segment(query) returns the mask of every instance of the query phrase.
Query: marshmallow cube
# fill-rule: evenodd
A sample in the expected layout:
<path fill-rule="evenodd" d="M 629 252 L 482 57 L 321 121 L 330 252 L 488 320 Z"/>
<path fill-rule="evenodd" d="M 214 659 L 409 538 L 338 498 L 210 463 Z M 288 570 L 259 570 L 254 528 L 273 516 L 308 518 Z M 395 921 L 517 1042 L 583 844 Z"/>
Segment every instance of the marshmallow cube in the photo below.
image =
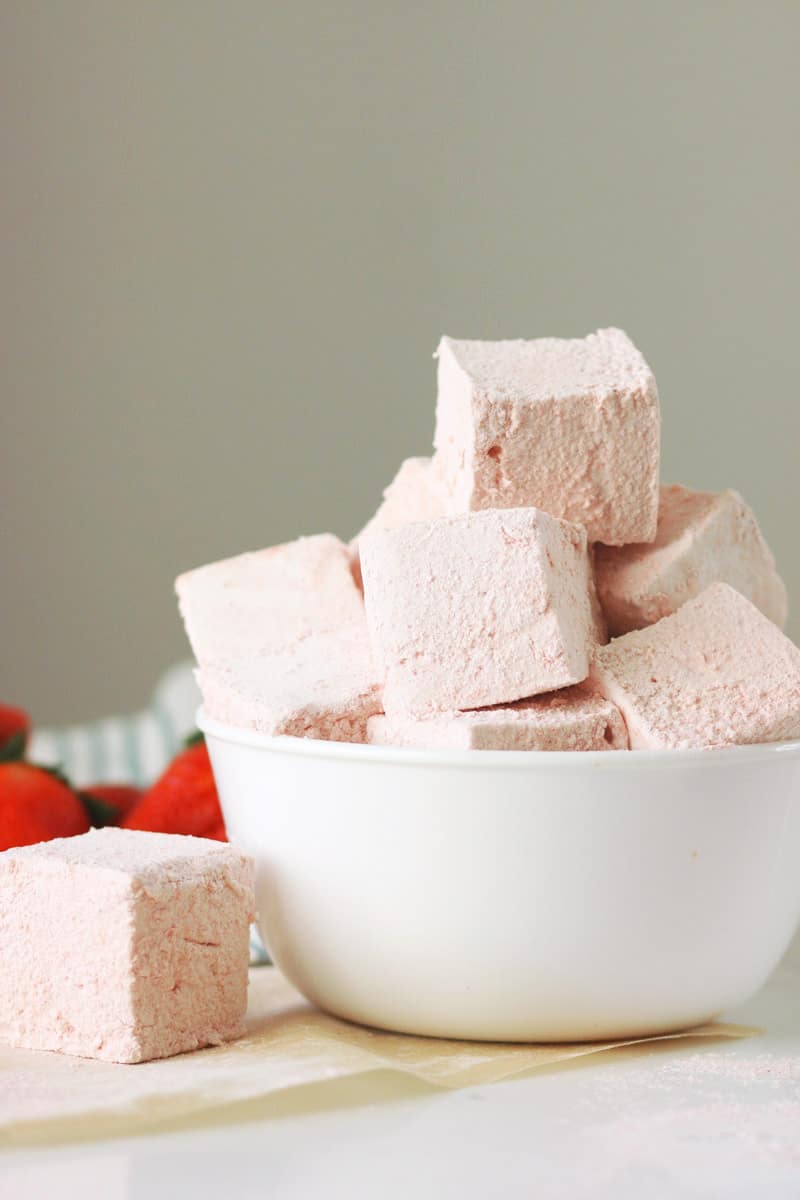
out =
<path fill-rule="evenodd" d="M 726 582 L 753 602 L 762 612 L 782 628 L 787 618 L 787 595 L 772 554 L 761 533 L 753 513 L 738 493 L 730 489 L 719 494 L 693 491 L 679 485 L 661 487 L 657 535 L 650 545 L 634 544 L 621 547 L 595 546 L 595 576 L 598 594 L 612 637 L 643 628 L 676 611 L 680 606 L 716 581 Z"/>
<path fill-rule="evenodd" d="M 358 542 L 361 536 L 382 529 L 393 529 L 408 523 L 436 518 L 446 514 L 445 492 L 429 457 L 417 457 L 404 460 L 392 481 L 383 492 L 383 500 L 373 517 L 352 540 L 349 547 L 353 572 L 357 582 L 361 585 L 361 574 L 358 550 Z"/>
<path fill-rule="evenodd" d="M 234 1038 L 242 1032 L 247 996 L 250 922 L 254 916 L 253 861 L 224 844 L 197 838 L 108 828 L 0 853 L 0 1039 L 17 1046 L 127 1063 L 165 1057 Z"/>
<path fill-rule="evenodd" d="M 608 701 L 585 694 L 580 688 L 568 688 L 556 693 L 515 702 L 510 705 L 465 712 L 456 712 L 422 720 L 414 720 L 405 716 L 390 717 L 383 715 L 371 717 L 367 727 L 369 743 L 430 749 L 522 750 L 557 751 L 623 750 L 628 746 L 627 732 L 619 710 Z"/>
<path fill-rule="evenodd" d="M 180 608 L 196 659 L 202 666 L 246 655 L 280 650 L 313 633 L 325 633 L 363 619 L 363 602 L 352 574 L 347 546 L 331 534 L 319 534 L 203 566 L 179 576 L 176 585 Z"/>
<path fill-rule="evenodd" d="M 404 712 L 423 717 L 442 711 L 476 708 L 516 700 L 577 683 L 586 678 L 590 654 L 594 646 L 589 563 L 585 531 L 533 508 L 492 510 L 407 525 L 397 529 L 366 534 L 360 541 L 367 618 L 375 661 L 384 676 L 384 710 L 390 715 Z"/>
<path fill-rule="evenodd" d="M 655 380 L 645 360 L 623 331 L 607 328 L 585 338 L 488 341 L 442 339 L 438 349 L 438 392 L 435 441 L 438 463 L 450 497 L 450 512 L 531 506 L 586 527 L 589 540 L 615 545 L 651 541 L 656 535 L 660 434 L 659 404 Z"/>
<path fill-rule="evenodd" d="M 631 748 L 685 749 L 778 741 L 800 737 L 800 651 L 756 606 L 725 583 L 714 583 L 675 613 L 644 629 L 629 633 L 595 651 L 590 680 L 594 689 L 619 707 L 627 726 Z"/>
<path fill-rule="evenodd" d="M 392 481 L 384 491 L 382 502 L 374 515 L 353 541 L 357 542 L 360 536 L 379 530 L 396 528 L 408 523 L 431 519 L 446 515 L 445 495 L 441 481 L 437 477 L 431 458 L 417 457 L 404 460 Z"/>
<path fill-rule="evenodd" d="M 365 741 L 367 719 L 382 709 L 381 685 L 370 654 L 366 625 L 363 616 L 360 623 L 337 633 L 312 636 L 283 651 L 271 654 L 253 655 L 198 669 L 197 678 L 207 715 L 223 723 L 272 735 L 283 735 L 339 741 Z"/>

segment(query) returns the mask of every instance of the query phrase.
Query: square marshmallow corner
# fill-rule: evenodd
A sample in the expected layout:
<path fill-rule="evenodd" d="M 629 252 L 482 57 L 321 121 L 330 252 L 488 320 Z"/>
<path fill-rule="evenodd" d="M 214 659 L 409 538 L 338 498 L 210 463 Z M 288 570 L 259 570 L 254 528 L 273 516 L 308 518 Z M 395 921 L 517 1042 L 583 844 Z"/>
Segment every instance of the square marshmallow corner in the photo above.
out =
<path fill-rule="evenodd" d="M 412 522 L 433 519 L 447 514 L 447 507 L 444 487 L 431 457 L 414 457 L 403 461 L 392 481 L 384 490 L 382 502 L 373 516 L 349 544 L 353 572 L 358 584 L 362 586 L 358 545 L 360 537 L 378 530 L 393 529 Z"/>
<path fill-rule="evenodd" d="M 108 828 L 0 853 L 0 1039 L 18 1047 L 56 1051 L 120 1063 L 135 1063 L 168 1056 L 233 1039 L 242 1032 L 247 1000 L 250 923 L 254 916 L 253 861 L 227 845 L 196 838 Z"/>
<path fill-rule="evenodd" d="M 199 665 L 222 663 L 245 655 L 279 651 L 312 634 L 325 633 L 363 619 L 363 601 L 353 576 L 348 548 L 332 534 L 319 534 L 201 566 L 178 577 L 175 584 L 180 609 L 192 648 Z"/>
<path fill-rule="evenodd" d="M 611 635 L 615 637 L 651 624 L 671 614 L 713 582 L 726 582 L 740 592 L 781 628 L 785 625 L 788 609 L 786 588 L 778 573 L 774 559 L 751 509 L 737 492 L 729 489 L 718 494 L 690 490 L 680 485 L 661 486 L 657 536 L 651 544 L 633 544 L 622 547 L 594 546 L 596 591 Z"/>
<path fill-rule="evenodd" d="M 450 499 L 450 512 L 533 506 L 587 528 L 589 541 L 615 545 L 651 541 L 656 535 L 660 442 L 660 411 L 655 379 L 644 358 L 622 330 L 605 329 L 581 339 L 544 338 L 488 341 L 442 338 L 438 350 L 438 390 L 435 440 L 436 456 Z"/>
<path fill-rule="evenodd" d="M 800 650 L 756 606 L 725 583 L 714 583 L 674 613 L 641 630 L 631 632 L 597 649 L 593 658 L 589 687 L 616 704 L 626 721 L 631 749 L 690 749 L 787 740 L 800 737 Z"/>
<path fill-rule="evenodd" d="M 595 644 L 589 560 L 585 530 L 529 508 L 490 510 L 374 532 L 360 539 L 368 626 L 376 665 L 384 677 L 384 710 L 391 715 L 402 712 L 424 717 L 437 712 L 483 707 L 513 701 L 580 682 L 586 677 L 590 655 Z"/>
<path fill-rule="evenodd" d="M 382 691 L 377 670 L 373 664 L 364 615 L 359 622 L 335 633 L 312 635 L 277 653 L 255 654 L 200 668 L 196 674 L 207 716 L 224 724 L 252 730 L 272 736 L 295 736 L 337 741 L 365 741 L 367 719 L 382 709 Z"/>

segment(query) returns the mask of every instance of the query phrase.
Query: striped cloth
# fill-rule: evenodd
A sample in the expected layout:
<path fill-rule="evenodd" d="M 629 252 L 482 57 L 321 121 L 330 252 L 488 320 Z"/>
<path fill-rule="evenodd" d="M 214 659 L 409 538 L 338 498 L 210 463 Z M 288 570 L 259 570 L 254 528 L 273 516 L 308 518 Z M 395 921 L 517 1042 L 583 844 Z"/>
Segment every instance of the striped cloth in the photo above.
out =
<path fill-rule="evenodd" d="M 60 765 L 75 786 L 85 787 L 93 783 L 129 783 L 140 787 L 149 784 L 159 775 L 181 747 L 185 738 L 195 731 L 195 715 L 201 700 L 190 661 L 172 667 L 157 684 L 149 708 L 133 715 L 113 717 L 82 725 L 55 730 L 35 730 L 30 742 L 29 755 L 33 761 L 47 765 Z"/>
<path fill-rule="evenodd" d="M 162 678 L 154 691 L 150 707 L 136 714 L 109 718 L 83 725 L 54 730 L 37 730 L 31 737 L 28 754 L 32 761 L 46 765 L 61 766 L 75 787 L 86 787 L 94 783 L 128 783 L 144 787 L 157 778 L 181 747 L 186 737 L 196 731 L 195 715 L 200 703 L 200 695 L 194 678 L 192 661 L 172 667 Z M 253 925 L 250 939 L 251 963 L 258 964 L 271 962 Z"/>

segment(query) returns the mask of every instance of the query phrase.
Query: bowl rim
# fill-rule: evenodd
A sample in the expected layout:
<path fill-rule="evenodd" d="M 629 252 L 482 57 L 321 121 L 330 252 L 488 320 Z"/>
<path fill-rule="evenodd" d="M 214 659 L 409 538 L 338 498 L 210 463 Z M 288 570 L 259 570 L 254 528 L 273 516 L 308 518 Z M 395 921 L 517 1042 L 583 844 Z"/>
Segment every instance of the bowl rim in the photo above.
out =
<path fill-rule="evenodd" d="M 680 749 L 620 751 L 562 751 L 458 749 L 423 749 L 332 741 L 283 735 L 277 736 L 228 725 L 213 719 L 200 706 L 196 715 L 197 726 L 206 735 L 215 740 L 283 755 L 288 754 L 308 758 L 329 758 L 354 763 L 384 763 L 394 765 L 425 765 L 433 767 L 482 767 L 539 770 L 565 767 L 625 771 L 667 767 L 699 766 L 703 767 L 732 766 L 783 761 L 788 757 L 800 759 L 800 740 L 696 749 Z"/>

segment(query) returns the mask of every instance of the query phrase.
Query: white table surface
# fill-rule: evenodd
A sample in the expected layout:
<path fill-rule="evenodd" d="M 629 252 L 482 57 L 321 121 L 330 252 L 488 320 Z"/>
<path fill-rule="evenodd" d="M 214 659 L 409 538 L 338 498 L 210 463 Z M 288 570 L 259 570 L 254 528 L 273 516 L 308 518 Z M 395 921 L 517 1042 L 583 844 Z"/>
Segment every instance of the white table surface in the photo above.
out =
<path fill-rule="evenodd" d="M 300 1089 L 233 1109 L 211 1127 L 189 1127 L 136 1138 L 7 1151 L 0 1155 L 1 1200 L 92 1200 L 170 1200 L 189 1195 L 198 1200 L 261 1197 L 373 1197 L 417 1200 L 480 1197 L 613 1197 L 617 1200 L 680 1200 L 684 1197 L 751 1197 L 766 1200 L 800 1197 L 800 940 L 760 994 L 728 1018 L 764 1028 L 764 1034 L 740 1041 L 649 1045 L 581 1059 L 500 1084 L 443 1093 L 388 1071 Z"/>

